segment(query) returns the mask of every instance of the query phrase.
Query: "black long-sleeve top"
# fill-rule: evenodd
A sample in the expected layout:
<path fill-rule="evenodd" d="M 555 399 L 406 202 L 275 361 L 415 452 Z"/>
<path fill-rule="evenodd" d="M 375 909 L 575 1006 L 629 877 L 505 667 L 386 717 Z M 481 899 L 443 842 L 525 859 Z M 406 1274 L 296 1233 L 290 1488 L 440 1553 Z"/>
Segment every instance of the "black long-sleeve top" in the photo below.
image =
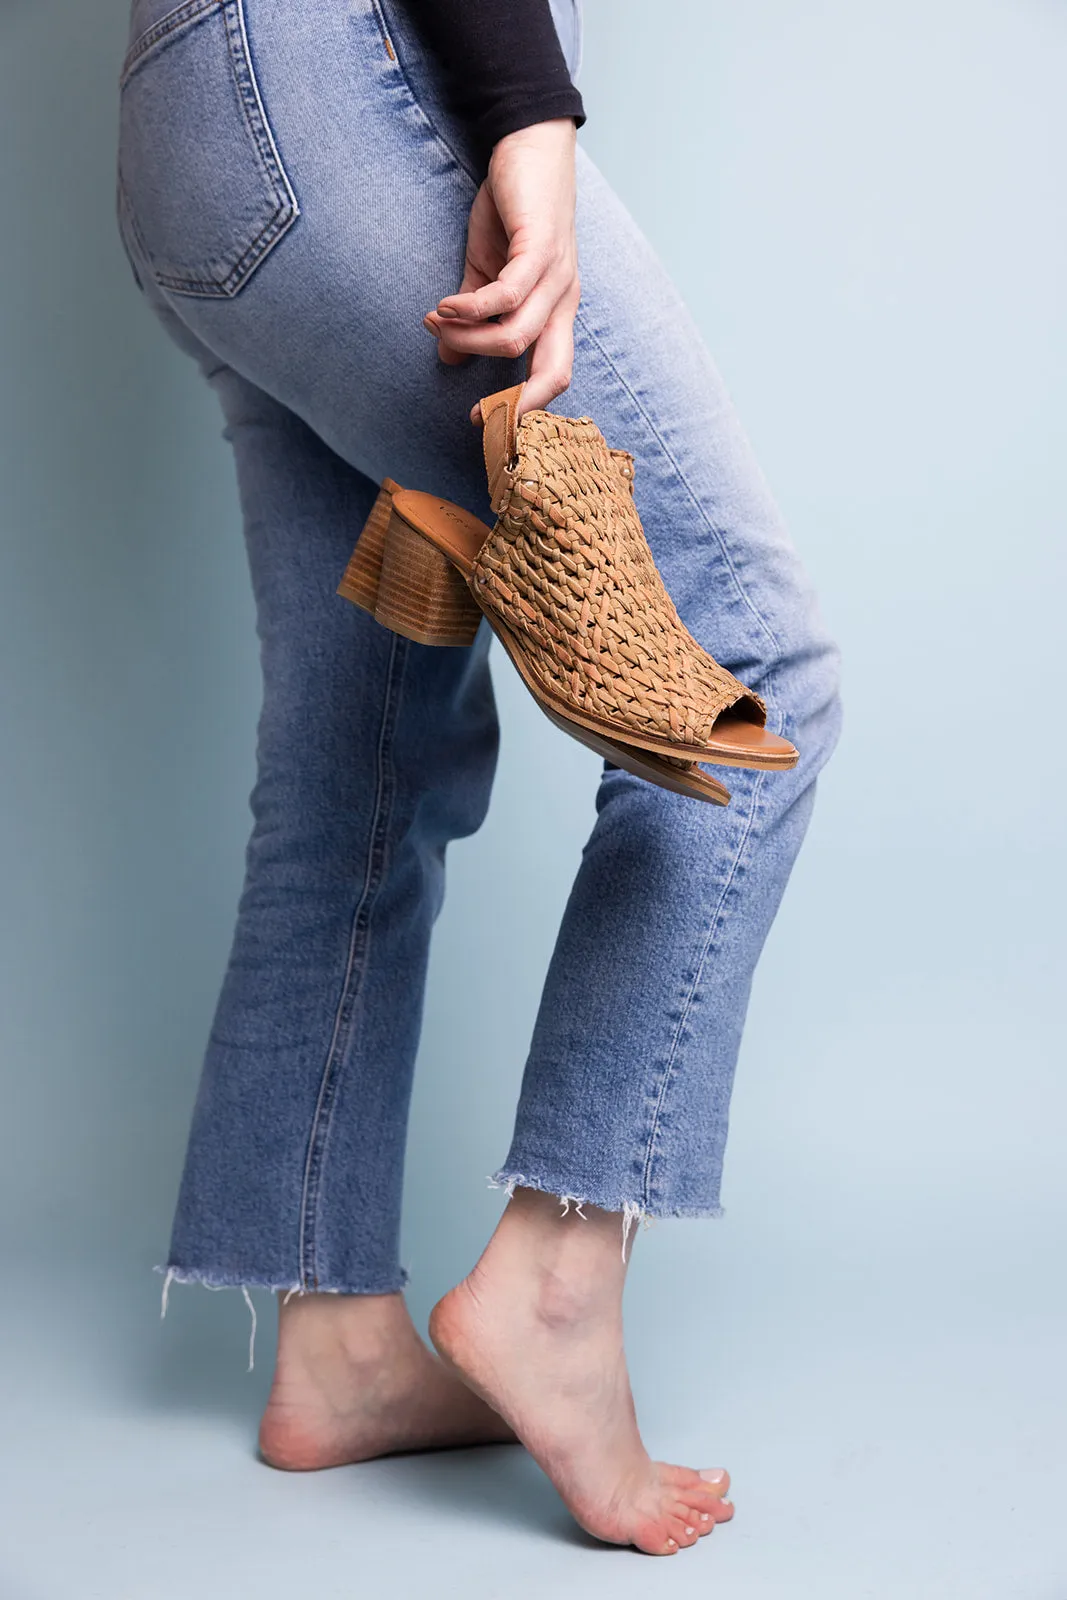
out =
<path fill-rule="evenodd" d="M 446 92 L 453 111 L 490 147 L 506 135 L 537 122 L 571 116 L 579 127 L 586 120 L 581 96 L 571 81 L 547 0 L 403 0 L 403 5 L 444 71 Z"/>

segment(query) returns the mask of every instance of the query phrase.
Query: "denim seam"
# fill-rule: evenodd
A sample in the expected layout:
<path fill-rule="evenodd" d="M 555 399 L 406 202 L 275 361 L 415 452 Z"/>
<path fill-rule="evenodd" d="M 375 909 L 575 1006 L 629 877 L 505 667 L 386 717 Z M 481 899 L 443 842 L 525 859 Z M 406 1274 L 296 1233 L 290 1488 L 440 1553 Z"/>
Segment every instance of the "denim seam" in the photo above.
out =
<path fill-rule="evenodd" d="M 156 44 L 185 24 L 195 21 L 203 14 L 224 4 L 226 0 L 186 0 L 139 36 L 127 53 L 122 66 L 119 83 L 120 89 L 124 86 L 142 57 Z"/>
<path fill-rule="evenodd" d="M 153 270 L 153 275 L 162 289 L 202 298 L 232 298 L 300 215 L 300 206 L 279 153 L 259 90 L 245 24 L 243 0 L 191 0 L 189 5 L 179 8 L 141 37 L 133 65 L 143 57 L 145 51 L 181 26 L 201 20 L 210 10 L 221 9 L 227 37 L 229 63 L 238 99 L 260 173 L 274 201 L 275 210 L 236 261 L 230 264 L 223 278 L 205 279 Z M 129 78 L 132 67 L 123 73 L 122 84 Z M 127 198 L 127 209 L 132 218 L 133 209 Z M 138 228 L 137 238 L 144 245 Z"/>
<path fill-rule="evenodd" d="M 167 1265 L 157 1264 L 152 1270 L 176 1283 L 187 1285 L 199 1285 L 212 1290 L 249 1288 L 268 1291 L 302 1294 L 307 1292 L 303 1284 L 289 1277 L 279 1276 L 275 1277 L 254 1271 L 247 1275 L 210 1268 L 203 1269 L 176 1265 L 168 1258 Z M 349 1295 L 376 1295 L 394 1293 L 403 1288 L 408 1280 L 402 1270 L 397 1278 L 376 1281 L 372 1284 L 355 1284 L 350 1280 L 337 1284 L 319 1284 L 316 1292 Z"/>
<path fill-rule="evenodd" d="M 705 969 L 706 962 L 722 926 L 726 904 L 735 881 L 738 869 L 754 831 L 765 772 L 759 771 L 753 784 L 750 808 L 717 905 L 709 923 L 691 984 L 682 1005 L 653 1109 L 642 1172 L 642 1205 L 649 1208 L 652 1204 L 652 1175 L 661 1118 L 671 1084 L 674 1080 L 683 1032 Z"/>
<path fill-rule="evenodd" d="M 478 175 L 470 169 L 445 136 L 435 120 L 429 115 L 415 91 L 410 78 L 400 59 L 400 52 L 393 40 L 381 5 L 379 0 L 369 0 L 383 42 L 391 52 L 391 66 L 396 73 L 408 96 L 412 107 L 425 124 L 425 128 L 436 143 L 461 174 L 469 180 L 476 193 L 482 181 Z"/>
<path fill-rule="evenodd" d="M 124 184 L 120 167 L 117 180 L 119 207 L 120 237 L 122 232 L 122 222 L 128 224 L 133 240 L 142 256 L 142 266 L 151 263 L 151 257 L 148 251 Z M 131 256 L 131 265 L 134 269 L 135 277 L 139 277 L 136 261 L 132 259 L 132 252 L 127 248 L 127 254 Z"/>
<path fill-rule="evenodd" d="M 780 719 L 782 710 L 777 707 L 773 694 L 775 671 L 784 658 L 780 642 L 767 620 L 751 598 L 742 582 L 731 557 L 723 530 L 712 521 L 677 460 L 639 398 L 610 353 L 590 326 L 579 308 L 575 319 L 584 334 L 600 353 L 619 384 L 629 396 L 690 499 L 697 513 L 717 543 L 738 595 L 773 648 L 774 658 L 768 667 L 765 677 L 769 692 L 766 698 L 775 705 Z"/>
<path fill-rule="evenodd" d="M 299 1225 L 299 1277 L 304 1289 L 318 1289 L 316 1213 L 334 1106 L 355 1010 L 361 993 L 370 949 L 370 924 L 376 897 L 386 874 L 389 852 L 389 829 L 395 792 L 395 779 L 391 759 L 392 743 L 400 712 L 404 674 L 409 654 L 408 641 L 394 634 L 387 671 L 383 710 L 376 755 L 376 790 L 363 886 L 353 914 L 344 976 L 308 1140 Z"/>

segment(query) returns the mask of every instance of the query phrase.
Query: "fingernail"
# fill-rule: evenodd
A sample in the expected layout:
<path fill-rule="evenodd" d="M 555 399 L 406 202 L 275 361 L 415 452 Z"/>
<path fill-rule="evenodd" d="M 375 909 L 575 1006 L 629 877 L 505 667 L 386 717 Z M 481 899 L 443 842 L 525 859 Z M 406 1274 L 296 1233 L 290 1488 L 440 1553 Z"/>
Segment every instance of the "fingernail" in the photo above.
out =
<path fill-rule="evenodd" d="M 439 338 L 439 331 L 432 320 L 428 317 L 423 319 L 423 327 L 434 337 Z"/>
<path fill-rule="evenodd" d="M 458 312 L 452 307 L 438 305 L 436 315 L 447 318 L 454 318 L 458 316 Z"/>
<path fill-rule="evenodd" d="M 700 1471 L 699 1476 L 704 1480 L 713 1484 L 721 1483 L 724 1479 L 726 1475 L 724 1469 L 716 1469 L 712 1470 L 704 1470 Z"/>

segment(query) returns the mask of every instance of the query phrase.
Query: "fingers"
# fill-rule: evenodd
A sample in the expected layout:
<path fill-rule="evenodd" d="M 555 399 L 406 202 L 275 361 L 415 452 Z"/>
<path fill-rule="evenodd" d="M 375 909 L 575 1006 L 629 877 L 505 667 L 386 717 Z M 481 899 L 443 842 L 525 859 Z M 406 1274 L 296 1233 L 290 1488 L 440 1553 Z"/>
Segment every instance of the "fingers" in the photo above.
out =
<path fill-rule="evenodd" d="M 543 408 L 570 386 L 574 352 L 573 321 L 579 298 L 579 287 L 576 283 L 572 293 L 558 303 L 533 346 L 527 360 L 527 375 L 518 410 L 520 416 L 531 410 Z M 475 404 L 470 413 L 470 421 L 479 426 L 482 420 L 480 406 Z"/>
<path fill-rule="evenodd" d="M 487 188 L 484 183 L 478 191 L 469 219 L 463 276 L 458 293 L 447 300 L 467 303 L 487 285 L 492 284 L 507 262 L 508 240 Z M 469 354 L 439 339 L 438 356 L 445 365 L 461 365 L 469 359 Z M 424 324 L 431 333 L 438 337 L 438 320 L 432 311 L 424 320 Z"/>
<path fill-rule="evenodd" d="M 443 319 L 433 311 L 425 318 L 427 326 L 453 349 L 470 354 L 516 359 L 525 354 L 538 338 L 561 297 L 559 283 L 541 283 L 527 298 L 519 309 L 497 322 L 472 322 L 456 319 Z"/>
<path fill-rule="evenodd" d="M 477 218 L 472 214 L 464 279 L 456 294 L 444 297 L 424 318 L 424 327 L 439 340 L 442 359 L 448 359 L 446 351 L 457 353 L 458 360 L 472 354 L 516 360 L 534 345 L 559 303 L 578 299 L 577 268 L 572 247 L 553 249 L 545 241 L 533 242 L 529 233 L 518 229 L 510 242 L 510 258 L 502 259 L 490 211 Z"/>
<path fill-rule="evenodd" d="M 427 329 L 437 340 L 440 360 L 456 366 L 475 354 L 513 361 L 530 351 L 522 411 L 543 406 L 568 387 L 573 356 L 573 322 L 579 299 L 574 213 L 574 124 L 571 118 L 553 119 L 500 140 L 494 150 L 488 176 L 475 197 L 469 221 L 464 279 L 455 294 L 444 296 L 423 320 Z"/>
<path fill-rule="evenodd" d="M 514 239 L 511 243 L 512 255 L 495 280 L 474 288 L 465 283 L 457 293 L 442 298 L 435 309 L 442 319 L 460 318 L 470 322 L 481 322 L 491 317 L 502 317 L 519 309 L 545 276 L 550 264 L 544 252 L 533 247 L 522 248 Z"/>
<path fill-rule="evenodd" d="M 434 312 L 429 312 L 424 319 L 424 326 L 438 341 L 438 358 L 446 365 L 459 366 L 469 361 L 471 352 L 455 345 L 449 340 L 441 336 L 444 326 L 442 319 Z M 467 258 L 461 290 L 456 298 L 462 297 L 467 298 L 487 281 L 485 275 Z"/>
<path fill-rule="evenodd" d="M 526 382 L 520 406 L 520 415 L 529 410 L 542 408 L 569 387 L 574 355 L 573 323 L 580 297 L 580 285 L 576 279 L 564 296 L 556 301 L 546 316 L 542 315 L 543 300 L 540 295 L 532 297 L 521 318 L 484 326 L 450 326 L 429 314 L 425 325 L 438 336 L 438 352 L 441 360 L 455 366 L 468 359 L 471 354 L 500 355 L 513 359 L 529 350 Z M 481 420 L 477 406 L 471 413 L 472 422 Z"/>
<path fill-rule="evenodd" d="M 560 301 L 549 317 L 536 341 L 529 360 L 527 381 L 522 393 L 519 410 L 520 415 L 530 410 L 543 408 L 569 387 L 574 355 L 573 322 L 578 303 L 579 289 L 576 283 L 574 290 Z"/>

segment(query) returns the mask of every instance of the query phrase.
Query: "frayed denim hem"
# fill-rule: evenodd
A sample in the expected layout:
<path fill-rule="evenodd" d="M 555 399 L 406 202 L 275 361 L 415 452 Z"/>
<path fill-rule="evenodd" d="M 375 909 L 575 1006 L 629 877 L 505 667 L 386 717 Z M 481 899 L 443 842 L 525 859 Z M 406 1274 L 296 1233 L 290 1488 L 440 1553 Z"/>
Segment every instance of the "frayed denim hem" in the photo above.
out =
<path fill-rule="evenodd" d="M 364 1287 L 321 1285 L 312 1290 L 306 1290 L 297 1282 L 260 1277 L 243 1278 L 239 1276 L 158 1264 L 153 1270 L 164 1276 L 161 1300 L 160 1320 L 166 1319 L 171 1283 L 196 1284 L 213 1291 L 228 1289 L 240 1290 L 249 1309 L 251 1320 L 248 1372 L 254 1371 L 254 1349 L 257 1326 L 257 1315 L 249 1290 L 256 1288 L 284 1294 L 284 1305 L 293 1295 L 302 1296 L 306 1293 L 320 1293 L 354 1295 L 373 1295 L 400 1292 L 410 1280 L 406 1269 L 400 1269 L 397 1281 L 384 1286 Z"/>
<path fill-rule="evenodd" d="M 591 1204 L 604 1211 L 620 1213 L 622 1218 L 622 1259 L 627 1260 L 627 1244 L 632 1230 L 639 1224 L 644 1230 L 650 1228 L 654 1221 L 667 1218 L 701 1218 L 718 1219 L 724 1214 L 722 1206 L 702 1208 L 663 1208 L 653 1212 L 639 1202 L 620 1198 L 611 1199 L 589 1194 L 580 1196 L 561 1192 L 556 1186 L 526 1174 L 500 1169 L 488 1178 L 489 1187 L 503 1189 L 510 1200 L 516 1188 L 523 1188 L 554 1195 L 561 1203 L 561 1216 L 566 1216 L 573 1207 L 578 1216 L 584 1216 L 583 1205 Z"/>

